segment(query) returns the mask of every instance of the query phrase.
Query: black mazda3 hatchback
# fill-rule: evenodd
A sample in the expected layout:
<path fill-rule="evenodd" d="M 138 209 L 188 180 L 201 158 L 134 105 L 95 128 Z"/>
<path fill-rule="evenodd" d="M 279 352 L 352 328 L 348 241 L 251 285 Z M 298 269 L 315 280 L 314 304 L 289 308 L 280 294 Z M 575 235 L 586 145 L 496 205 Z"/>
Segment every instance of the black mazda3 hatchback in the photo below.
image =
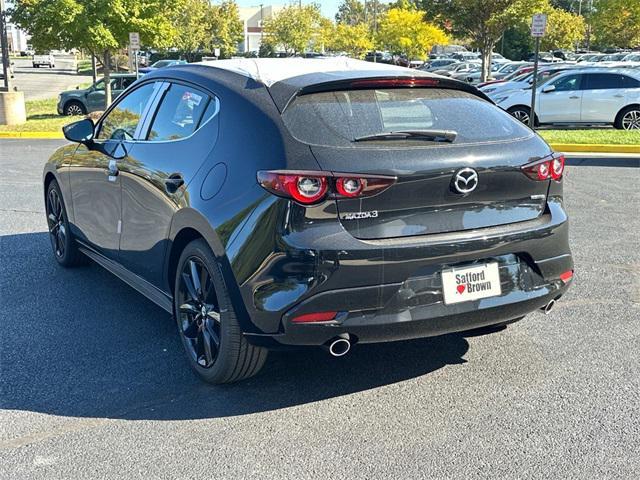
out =
<path fill-rule="evenodd" d="M 286 346 L 324 346 L 334 357 L 346 354 L 354 344 L 409 339 L 513 322 L 538 309 L 549 309 L 568 288 L 574 274 L 562 193 L 564 158 L 554 152 L 539 136 L 493 104 L 475 88 L 461 82 L 405 68 L 343 59 L 242 59 L 178 66 L 147 74 L 125 91 L 95 125 L 88 118 L 64 127 L 64 134 L 73 144 L 59 148 L 44 169 L 45 204 L 55 260 L 68 268 L 90 257 L 174 316 L 191 366 L 204 380 L 216 383 L 237 381 L 258 373 L 269 350 Z"/>

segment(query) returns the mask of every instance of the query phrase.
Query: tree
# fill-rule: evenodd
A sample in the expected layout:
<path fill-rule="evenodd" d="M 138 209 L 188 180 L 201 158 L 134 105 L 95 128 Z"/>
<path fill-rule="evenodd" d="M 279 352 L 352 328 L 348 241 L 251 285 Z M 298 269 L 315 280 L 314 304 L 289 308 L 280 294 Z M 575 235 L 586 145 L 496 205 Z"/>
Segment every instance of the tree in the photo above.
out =
<path fill-rule="evenodd" d="M 546 12 L 548 15 L 548 24 L 545 36 L 541 38 L 541 50 L 567 49 L 571 49 L 575 47 L 576 43 L 581 41 L 585 38 L 586 28 L 584 17 L 573 14 L 561 9 L 550 7 Z"/>
<path fill-rule="evenodd" d="M 423 9 L 431 15 L 437 15 L 440 22 L 452 21 L 453 30 L 455 35 L 460 37 L 469 36 L 482 53 L 482 81 L 486 80 L 490 69 L 493 48 L 508 28 L 530 22 L 533 13 L 542 12 L 548 5 L 548 0 L 422 0 L 421 4 Z"/>
<path fill-rule="evenodd" d="M 173 22 L 176 29 L 176 37 L 173 45 L 180 50 L 185 56 L 188 61 L 193 61 L 194 53 L 208 46 L 212 36 L 209 26 L 212 15 L 212 9 L 208 0 L 183 0 L 185 7 L 176 12 Z"/>
<path fill-rule="evenodd" d="M 177 32 L 170 21 L 181 6 L 182 0 L 167 2 L 163 0 L 16 0 L 11 15 L 13 21 L 30 35 L 33 48 L 40 50 L 63 49 L 87 49 L 93 55 L 102 57 L 105 80 L 105 96 L 107 105 L 111 104 L 110 61 L 112 53 L 127 46 L 129 32 L 138 32 L 143 43 L 157 47 L 170 47 Z"/>
<path fill-rule="evenodd" d="M 338 11 L 335 17 L 336 23 L 340 24 L 344 24 L 352 26 L 358 25 L 366 22 L 365 6 L 359 0 L 343 0 L 341 4 L 338 7 Z"/>
<path fill-rule="evenodd" d="M 332 27 L 328 35 L 327 46 L 330 50 L 337 52 L 346 52 L 351 56 L 355 58 L 361 58 L 374 47 L 369 28 L 366 24 L 362 23 L 355 25 L 339 23 Z"/>
<path fill-rule="evenodd" d="M 397 54 L 404 54 L 410 59 L 424 59 L 435 44 L 448 44 L 449 40 L 446 33 L 435 25 L 424 20 L 425 12 L 413 9 L 390 8 L 380 20 L 377 38 L 380 45 Z"/>
<path fill-rule="evenodd" d="M 593 31 L 599 45 L 605 47 L 635 47 L 640 46 L 640 1 L 636 0 L 594 0 L 594 12 L 592 18 Z"/>
<path fill-rule="evenodd" d="M 212 6 L 209 14 L 211 17 L 210 25 L 211 43 L 213 48 L 220 48 L 220 56 L 223 58 L 229 58 L 237 52 L 238 43 L 242 41 L 244 35 L 243 30 L 243 25 L 240 19 L 238 5 L 233 1 L 228 1 L 224 0 L 220 5 Z"/>
<path fill-rule="evenodd" d="M 267 41 L 274 46 L 279 46 L 284 49 L 285 53 L 290 56 L 302 53 L 310 46 L 314 36 L 319 32 L 321 16 L 317 5 L 308 5 L 300 7 L 292 5 L 284 8 L 271 18 L 264 22 L 264 32 L 268 39 Z"/>

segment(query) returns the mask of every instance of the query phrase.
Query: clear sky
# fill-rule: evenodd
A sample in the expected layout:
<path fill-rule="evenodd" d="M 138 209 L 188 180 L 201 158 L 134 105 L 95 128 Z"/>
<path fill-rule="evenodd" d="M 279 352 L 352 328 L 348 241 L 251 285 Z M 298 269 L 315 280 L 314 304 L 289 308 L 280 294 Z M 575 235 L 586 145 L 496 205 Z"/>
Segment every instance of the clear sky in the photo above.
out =
<path fill-rule="evenodd" d="M 327 17 L 333 19 L 337 11 L 340 0 L 323 0 L 314 2 L 302 0 L 302 4 L 315 3 L 320 3 L 322 14 Z M 298 2 L 285 1 L 251 0 L 236 0 L 239 6 L 244 7 L 259 6 L 260 3 L 267 5 L 271 4 L 276 5 L 284 5 Z"/>

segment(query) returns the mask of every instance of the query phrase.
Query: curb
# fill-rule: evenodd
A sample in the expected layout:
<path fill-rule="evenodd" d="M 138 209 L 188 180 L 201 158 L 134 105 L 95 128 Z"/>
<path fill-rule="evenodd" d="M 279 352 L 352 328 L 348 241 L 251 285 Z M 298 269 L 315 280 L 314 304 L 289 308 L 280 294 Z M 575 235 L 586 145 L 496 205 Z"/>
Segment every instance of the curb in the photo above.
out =
<path fill-rule="evenodd" d="M 550 145 L 552 149 L 562 152 L 579 152 L 602 153 L 631 153 L 640 154 L 640 144 L 636 145 L 616 145 L 594 144 L 561 144 L 551 143 Z"/>
<path fill-rule="evenodd" d="M 6 131 L 4 132 L 0 131 L 0 139 L 63 139 L 64 137 L 61 131 L 59 132 L 18 132 Z"/>

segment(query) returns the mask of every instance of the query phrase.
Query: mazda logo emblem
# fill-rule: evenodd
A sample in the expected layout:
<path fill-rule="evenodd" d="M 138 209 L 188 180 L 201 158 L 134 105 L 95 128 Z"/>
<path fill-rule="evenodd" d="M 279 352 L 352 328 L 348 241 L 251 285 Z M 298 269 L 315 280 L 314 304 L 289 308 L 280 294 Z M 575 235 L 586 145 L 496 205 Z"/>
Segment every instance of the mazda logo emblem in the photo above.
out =
<path fill-rule="evenodd" d="M 475 190 L 478 185 L 478 173 L 474 169 L 470 168 L 463 168 L 455 173 L 453 180 L 453 186 L 457 192 L 463 194 L 467 194 Z"/>

